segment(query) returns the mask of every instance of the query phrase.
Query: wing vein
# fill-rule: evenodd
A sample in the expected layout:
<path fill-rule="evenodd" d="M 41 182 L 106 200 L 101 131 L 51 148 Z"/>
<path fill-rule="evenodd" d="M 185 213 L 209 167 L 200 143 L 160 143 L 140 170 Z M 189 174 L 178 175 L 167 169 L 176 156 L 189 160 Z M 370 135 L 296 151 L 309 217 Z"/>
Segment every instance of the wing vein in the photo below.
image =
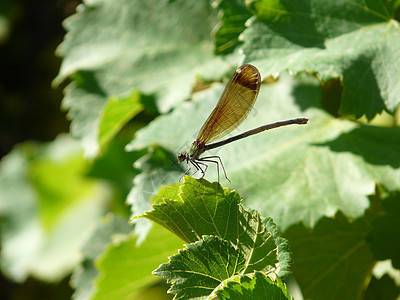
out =
<path fill-rule="evenodd" d="M 216 106 L 202 127 L 197 138 L 197 141 L 206 144 L 217 140 L 225 136 L 241 124 L 248 115 L 254 105 L 257 98 L 260 87 L 261 79 L 260 74 L 257 68 L 249 64 L 245 64 L 237 69 L 225 88 Z"/>

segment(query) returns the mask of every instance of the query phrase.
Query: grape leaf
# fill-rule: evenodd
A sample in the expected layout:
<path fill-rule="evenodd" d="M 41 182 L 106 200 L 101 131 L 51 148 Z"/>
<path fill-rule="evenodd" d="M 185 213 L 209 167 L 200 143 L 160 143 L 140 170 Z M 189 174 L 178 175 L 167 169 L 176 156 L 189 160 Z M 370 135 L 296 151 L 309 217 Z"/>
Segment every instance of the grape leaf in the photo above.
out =
<path fill-rule="evenodd" d="M 288 239 L 292 250 L 293 260 L 293 271 L 305 298 L 310 299 L 351 299 L 360 298 L 365 287 L 366 280 L 368 280 L 375 262 L 366 239 L 370 226 L 369 220 L 365 218 L 358 219 L 354 222 L 350 222 L 339 212 L 334 219 L 322 218 L 316 225 L 313 230 L 306 229 L 301 223 L 290 227 L 284 234 Z"/>
<path fill-rule="evenodd" d="M 241 45 L 238 38 L 245 28 L 245 23 L 252 15 L 247 9 L 243 0 L 218 0 L 213 2 L 220 11 L 219 16 L 219 21 L 217 25 L 218 29 L 215 34 L 215 50 L 216 54 L 227 54 L 233 52 L 235 48 Z"/>
<path fill-rule="evenodd" d="M 168 263 L 160 265 L 153 273 L 156 275 L 163 276 L 172 285 L 168 292 L 176 295 L 173 299 L 190 299 L 207 296 L 223 281 L 238 273 L 245 268 L 245 260 L 240 251 L 236 249 L 228 242 L 216 236 L 203 236 L 202 239 L 194 243 L 185 245 L 187 249 L 179 250 L 178 254 L 171 256 Z"/>
<path fill-rule="evenodd" d="M 2 249 L 1 258 L 2 271 L 8 276 L 17 281 L 22 281 L 31 276 L 50 282 L 58 281 L 68 274 L 80 260 L 79 243 L 84 234 L 86 229 L 99 219 L 104 210 L 109 193 L 105 185 L 93 179 L 85 177 L 89 164 L 83 159 L 79 144 L 65 135 L 61 135 L 53 142 L 44 145 L 27 143 L 17 147 L 2 160 L 0 172 L 0 213 L 6 221 L 1 228 Z"/>
<path fill-rule="evenodd" d="M 228 60 L 213 56 L 212 41 L 209 34 L 216 23 L 216 14 L 207 1 L 186 1 L 182 0 L 170 1 L 133 1 L 121 0 L 110 2 L 99 0 L 92 0 L 78 6 L 78 13 L 65 20 L 65 26 L 68 32 L 64 41 L 58 48 L 58 54 L 64 58 L 56 83 L 71 77 L 73 81 L 67 88 L 63 104 L 72 119 L 71 130 L 74 136 L 82 140 L 86 155 L 93 156 L 99 152 L 98 132 L 100 113 L 109 98 L 124 98 L 135 89 L 143 93 L 156 95 L 158 110 L 165 112 L 189 96 L 198 75 L 207 79 L 220 78 L 231 66 Z"/>
<path fill-rule="evenodd" d="M 320 96 L 319 83 L 309 78 L 294 80 L 284 76 L 274 85 L 262 85 L 258 100 L 252 112 L 241 128 L 232 133 L 234 135 L 270 122 L 298 117 L 307 117 L 311 120 L 307 125 L 287 127 L 273 130 L 235 142 L 209 152 L 221 156 L 231 182 L 244 198 L 247 206 L 257 209 L 261 214 L 271 216 L 281 230 L 300 221 L 311 227 L 323 216 L 333 216 L 339 208 L 348 216 L 354 218 L 363 215 L 365 208 L 369 206 L 368 195 L 374 193 L 376 181 L 391 190 L 400 189 L 400 172 L 398 146 L 400 142 L 400 128 L 377 127 L 342 119 L 336 119 L 322 110 L 319 103 Z M 194 94 L 192 102 L 181 105 L 171 113 L 157 118 L 145 128 L 137 132 L 137 136 L 127 147 L 131 150 L 141 149 L 156 143 L 174 153 L 189 147 L 196 138 L 196 133 L 214 106 L 222 90 L 222 85 L 213 85 L 211 89 Z M 210 166 L 205 177 L 217 179 L 215 168 Z M 168 162 L 172 169 L 178 162 L 174 160 Z M 175 174 L 179 169 L 175 167 Z"/>
<path fill-rule="evenodd" d="M 281 237 L 276 225 L 271 217 L 262 217 L 262 221 L 265 225 L 267 229 L 273 236 L 275 242 L 278 248 L 277 255 L 278 253 L 278 260 L 280 263 L 280 269 L 278 274 L 280 278 L 284 278 L 291 273 L 290 266 L 292 262 L 291 255 L 290 256 L 291 251 L 290 251 L 287 239 Z M 249 211 L 253 214 L 252 210 Z"/>
<path fill-rule="evenodd" d="M 176 166 L 170 164 L 171 156 L 160 147 L 151 147 L 148 154 L 145 155 L 135 162 L 135 166 L 142 169 L 144 171 L 133 179 L 134 185 L 128 195 L 127 199 L 127 203 L 131 205 L 131 209 L 133 213 L 132 217 L 151 209 L 150 205 L 149 198 L 153 197 L 158 190 L 162 186 L 174 183 L 176 178 L 180 176 L 180 173 L 175 170 Z M 139 243 L 144 240 L 151 225 L 151 223 L 144 219 L 136 219 L 132 221 L 135 223 L 135 232 L 138 236 Z M 176 195 L 170 195 L 170 198 L 176 198 Z"/>
<path fill-rule="evenodd" d="M 274 300 L 291 299 L 287 287 L 283 284 L 279 278 L 275 278 L 276 282 L 275 282 L 261 272 L 255 272 L 250 275 L 244 275 L 238 276 L 232 280 L 227 280 L 216 289 L 213 293 L 217 296 L 219 300 L 229 299 L 233 300 L 250 299 L 269 299 Z"/>
<path fill-rule="evenodd" d="M 386 274 L 390 276 L 396 283 L 400 288 L 400 270 L 393 267 L 392 262 L 391 260 L 385 260 L 383 261 L 378 261 L 375 265 L 372 273 L 375 278 L 380 279 Z"/>
<path fill-rule="evenodd" d="M 88 173 L 88 177 L 99 179 L 107 182 L 112 185 L 114 199 L 119 202 L 114 204 L 123 210 L 118 211 L 119 214 L 123 214 L 128 210 L 125 204 L 126 196 L 132 187 L 132 179 L 141 172 L 137 168 L 132 168 L 132 162 L 143 156 L 146 152 L 146 150 L 128 153 L 124 149 L 126 143 L 126 139 L 121 137 L 125 135 L 119 135 L 107 148 L 102 154 L 102 156 L 97 158 L 93 163 Z M 120 205 L 125 207 L 123 209 Z M 113 212 L 117 212 L 114 209 Z"/>
<path fill-rule="evenodd" d="M 173 200 L 166 198 L 161 202 L 152 206 L 154 209 L 134 218 L 145 218 L 153 221 L 163 226 L 187 242 L 194 242 L 200 240 L 203 235 L 214 235 L 231 242 L 234 247 L 240 249 L 245 259 L 245 268 L 240 271 L 244 274 L 250 273 L 254 270 L 278 272 L 281 264 L 286 269 L 288 261 L 277 261 L 278 249 L 273 236 L 267 229 L 258 213 L 251 214 L 240 205 L 240 198 L 236 191 L 225 190 L 215 183 L 211 184 L 205 180 L 196 180 L 186 175 L 184 183 L 181 187 L 180 200 Z"/>
<path fill-rule="evenodd" d="M 140 94 L 136 91 L 124 99 L 118 99 L 113 97 L 109 98 L 100 113 L 99 130 L 99 142 L 101 149 L 105 146 L 131 118 L 143 110 L 143 106 L 140 102 Z"/>
<path fill-rule="evenodd" d="M 399 2 L 382 0 L 372 1 L 365 0 L 343 1 L 325 1 L 323 5 L 318 1 L 312 0 L 290 1 L 269 1 L 255 0 L 248 2 L 250 11 L 258 18 L 253 18 L 248 28 L 242 33 L 244 42 L 243 49 L 247 61 L 258 65 L 262 75 L 275 75 L 287 70 L 297 73 L 303 72 L 316 73 L 322 81 L 327 81 L 333 78 L 342 78 L 342 83 L 344 87 L 343 100 L 340 110 L 342 114 L 359 117 L 365 114 L 368 119 L 372 119 L 375 115 L 385 109 L 393 114 L 400 102 L 398 96 L 400 89 L 398 74 L 392 64 L 400 59 L 400 53 L 397 46 L 400 42 L 399 24 L 395 19 L 395 8 Z"/>
<path fill-rule="evenodd" d="M 81 248 L 81 252 L 83 256 L 82 262 L 80 266 L 74 270 L 71 280 L 71 284 L 75 289 L 73 296 L 73 300 L 82 300 L 91 299 L 92 296 L 95 290 L 93 283 L 94 278 L 99 274 L 94 263 L 95 259 L 103 252 L 105 247 L 118 237 L 119 240 L 121 236 L 131 233 L 132 226 L 129 226 L 126 219 L 110 214 L 100 222 L 96 226 L 82 244 Z"/>
<path fill-rule="evenodd" d="M 400 236 L 400 222 L 399 218 L 400 212 L 400 192 L 393 192 L 382 200 L 382 205 L 384 210 L 381 215 L 372 221 L 373 226 L 368 239 L 370 243 L 372 252 L 373 252 L 375 259 L 380 260 L 391 259 L 393 267 L 400 269 L 400 241 L 396 237 Z"/>
<path fill-rule="evenodd" d="M 113 243 L 108 245 L 106 251 L 100 256 L 96 262 L 99 270 L 99 274 L 95 281 L 96 290 L 94 295 L 91 299 L 95 300 L 106 299 L 134 299 L 143 288 L 155 282 L 158 279 L 150 273 L 170 255 L 176 253 L 176 249 L 182 247 L 182 241 L 160 226 L 155 223 L 149 233 L 148 239 L 138 246 L 136 236 L 132 235 L 127 236 Z"/>
<path fill-rule="evenodd" d="M 389 275 L 385 274 L 381 279 L 377 279 L 373 276 L 371 280 L 365 293 L 365 300 L 384 299 L 389 300 L 393 300 L 397 299 L 400 295 L 400 288 Z"/>

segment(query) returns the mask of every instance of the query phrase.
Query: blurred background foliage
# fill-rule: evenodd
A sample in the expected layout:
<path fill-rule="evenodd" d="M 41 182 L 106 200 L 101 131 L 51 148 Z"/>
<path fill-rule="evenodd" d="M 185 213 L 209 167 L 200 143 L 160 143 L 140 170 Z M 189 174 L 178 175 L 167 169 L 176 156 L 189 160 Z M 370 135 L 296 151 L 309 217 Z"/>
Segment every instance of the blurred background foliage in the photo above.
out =
<path fill-rule="evenodd" d="M 61 24 L 64 19 L 74 13 L 79 1 L 71 0 L 51 1 L 2 0 L 0 4 L 0 154 L 1 158 L 12 150 L 14 145 L 28 141 L 52 141 L 59 133 L 68 132 L 69 124 L 64 111 L 60 110 L 61 101 L 63 97 L 62 88 L 51 88 L 51 82 L 57 74 L 62 60 L 54 55 L 54 50 L 62 42 L 65 32 Z M 69 277 L 63 278 L 60 282 L 50 283 L 30 277 L 24 282 L 19 283 L 1 276 L 0 283 L 0 299 L 69 299 L 73 291 L 69 284 Z"/>
<path fill-rule="evenodd" d="M 69 123 L 65 117 L 65 112 L 60 111 L 60 104 L 63 96 L 61 88 L 55 89 L 51 88 L 51 82 L 57 74 L 61 60 L 53 54 L 55 49 L 63 39 L 65 32 L 61 24 L 66 17 L 74 13 L 78 1 L 39 1 L 35 3 L 30 1 L 3 0 L 0 5 L 0 24 L 1 81 L 0 91 L 1 103 L 0 115 L 1 125 L 1 156 L 7 154 L 15 144 L 28 140 L 49 141 L 61 132 L 68 132 Z"/>
<path fill-rule="evenodd" d="M 51 88 L 51 82 L 57 74 L 61 60 L 54 55 L 54 50 L 62 40 L 65 32 L 61 24 L 64 19 L 75 12 L 75 8 L 79 1 L 50 1 L 2 0 L 0 4 L 0 138 L 0 156 L 7 155 L 16 144 L 34 140 L 43 142 L 53 140 L 60 132 L 68 132 L 69 124 L 64 112 L 59 109 L 63 95 L 62 88 Z M 60 281 L 55 283 L 49 283 L 30 277 L 24 282 L 19 283 L 1 276 L 0 283 L 0 299 L 69 299 L 72 294 L 72 290 L 68 283 L 69 277 L 64 278 Z"/>
<path fill-rule="evenodd" d="M 103 155 L 95 161 L 84 160 L 78 145 L 66 136 L 59 136 L 59 147 L 55 141 L 60 134 L 69 132 L 70 122 L 65 109 L 60 109 L 65 85 L 57 86 L 51 85 L 61 66 L 61 58 L 55 55 L 55 50 L 62 41 L 66 32 L 62 25 L 63 21 L 75 12 L 81 1 L 71 0 L 44 1 L 4 0 L 0 4 L 0 157 L 4 157 L 14 148 L 14 157 L 2 159 L 2 169 L 10 170 L 12 174 L 5 172 L 1 177 L 0 203 L 2 232 L 1 237 L 4 243 L 0 246 L 3 256 L 6 251 L 4 244 L 9 241 L 7 227 L 15 221 L 20 227 L 29 226 L 31 220 L 39 217 L 42 226 L 50 232 L 59 225 L 57 220 L 69 206 L 73 205 L 74 198 L 87 194 L 93 182 L 97 185 L 99 181 L 108 182 L 99 196 L 103 198 L 108 196 L 107 209 L 103 206 L 97 214 L 97 218 L 107 211 L 112 211 L 119 215 L 125 216 L 123 223 L 127 227 L 130 211 L 124 202 L 132 184 L 132 179 L 138 173 L 132 166 L 132 162 L 144 153 L 134 154 L 128 153 L 122 150 L 132 135 L 122 133 L 107 150 L 107 155 Z M 74 291 L 71 285 L 71 267 L 79 262 L 80 256 L 73 261 L 66 262 L 66 269 L 49 258 L 47 271 L 43 266 L 46 258 L 38 256 L 37 266 L 25 267 L 4 277 L 7 264 L 2 260 L 3 270 L 0 271 L 0 299 L 70 299 Z M 31 254 L 29 244 L 38 242 L 30 231 L 29 236 L 21 236 L 21 243 L 10 251 L 21 252 L 16 261 Z M 156 284 L 148 290 L 141 290 L 142 294 L 157 298 L 166 296 L 166 285 Z M 133 128 L 145 125 L 155 116 L 155 109 L 149 108 L 148 113 L 137 117 Z M 57 256 L 62 255 L 61 248 L 68 252 L 72 237 L 58 232 L 60 239 L 53 242 L 57 244 L 63 240 L 67 243 L 58 247 Z M 13 217 L 4 201 L 12 197 L 16 209 L 22 212 Z M 20 194 L 22 202 L 18 202 L 15 191 L 28 189 L 31 182 L 35 186 L 33 193 Z M 80 217 L 75 213 L 72 219 L 91 220 L 89 216 L 97 207 L 91 207 L 92 212 L 88 211 Z M 52 248 L 52 242 L 47 241 L 43 247 Z M 35 198 L 34 194 L 39 196 L 38 203 L 32 203 Z M 88 227 L 82 224 L 77 229 L 84 234 L 82 227 Z M 11 231 L 11 235 L 17 235 L 22 232 Z M 21 181 L 25 181 L 29 186 L 21 186 Z M 8 185 L 8 192 L 3 188 Z M 45 257 L 52 253 L 44 253 Z M 79 248 L 75 245 L 73 251 Z"/>

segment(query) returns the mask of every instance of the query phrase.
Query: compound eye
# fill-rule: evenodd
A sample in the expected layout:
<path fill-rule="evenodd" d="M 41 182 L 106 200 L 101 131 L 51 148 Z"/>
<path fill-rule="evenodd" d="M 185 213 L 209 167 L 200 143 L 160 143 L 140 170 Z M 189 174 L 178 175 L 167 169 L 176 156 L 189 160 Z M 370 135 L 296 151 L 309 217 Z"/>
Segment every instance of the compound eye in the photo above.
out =
<path fill-rule="evenodd" d="M 178 156 L 178 160 L 180 163 L 184 161 L 186 157 L 185 153 L 179 153 Z"/>

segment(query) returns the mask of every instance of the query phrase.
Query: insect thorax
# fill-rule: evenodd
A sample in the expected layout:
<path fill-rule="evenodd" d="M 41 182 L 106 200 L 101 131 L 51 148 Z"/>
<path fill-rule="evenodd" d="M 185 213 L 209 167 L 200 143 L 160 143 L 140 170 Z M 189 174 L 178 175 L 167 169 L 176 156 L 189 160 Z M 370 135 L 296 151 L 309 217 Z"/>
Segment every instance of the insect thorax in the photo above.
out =
<path fill-rule="evenodd" d="M 189 152 L 189 157 L 192 159 L 200 158 L 199 157 L 205 150 L 204 148 L 205 144 L 203 143 L 197 142 L 199 141 L 194 141 Z"/>

